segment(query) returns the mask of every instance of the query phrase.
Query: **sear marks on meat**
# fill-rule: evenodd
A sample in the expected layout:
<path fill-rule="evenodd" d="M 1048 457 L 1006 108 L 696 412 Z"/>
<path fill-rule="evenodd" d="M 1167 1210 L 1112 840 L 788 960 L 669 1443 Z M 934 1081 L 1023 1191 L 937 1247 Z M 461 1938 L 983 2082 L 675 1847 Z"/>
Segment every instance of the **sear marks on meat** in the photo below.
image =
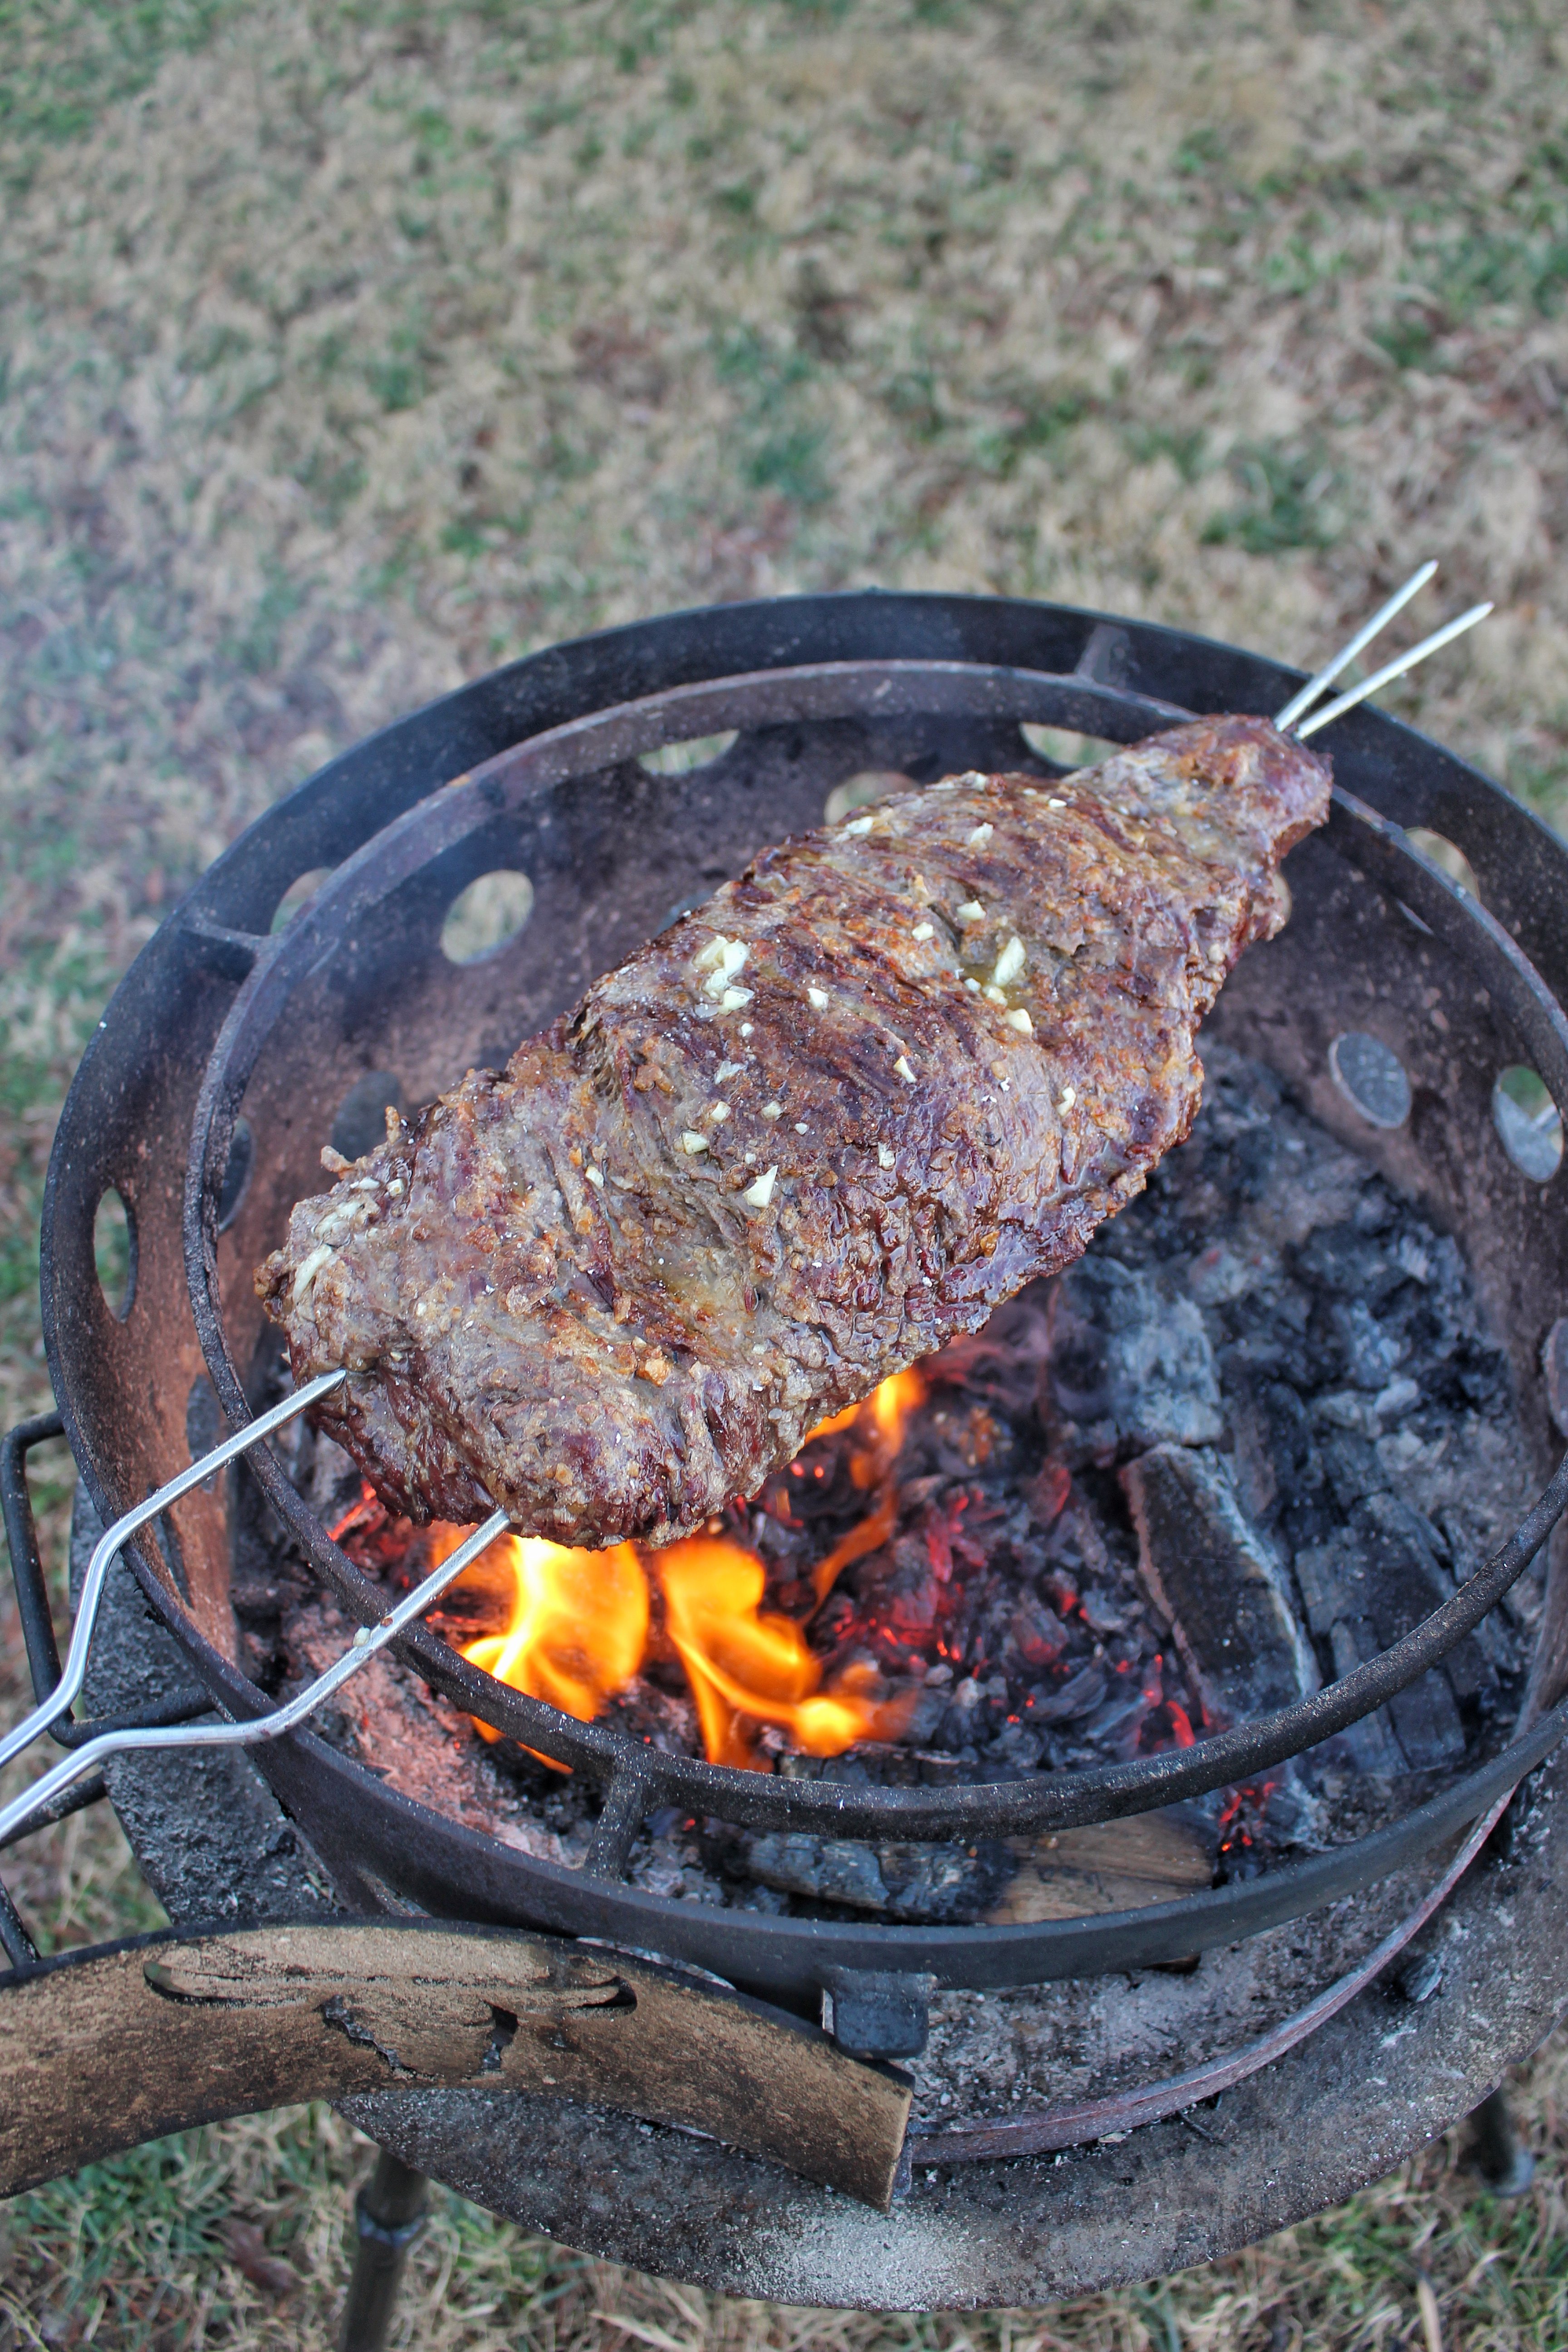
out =
<path fill-rule="evenodd" d="M 317 1413 L 397 1513 L 468 1523 L 502 1506 L 521 1530 L 578 1545 L 679 1538 L 792 1458 L 814 1425 L 987 1316 L 1027 1281 L 1068 1265 L 1191 1126 L 1202 1083 L 1194 1034 L 1243 949 L 1284 921 L 1279 860 L 1328 813 L 1329 765 L 1260 719 L 1226 717 L 1187 724 L 1058 782 L 969 772 L 777 847 L 614 972 L 498 1073 L 475 1071 L 353 1167 L 328 1154 L 338 1182 L 292 1211 L 287 1241 L 256 1277 L 268 1313 L 286 1329 L 296 1380 L 345 1365 L 352 1376 Z"/>

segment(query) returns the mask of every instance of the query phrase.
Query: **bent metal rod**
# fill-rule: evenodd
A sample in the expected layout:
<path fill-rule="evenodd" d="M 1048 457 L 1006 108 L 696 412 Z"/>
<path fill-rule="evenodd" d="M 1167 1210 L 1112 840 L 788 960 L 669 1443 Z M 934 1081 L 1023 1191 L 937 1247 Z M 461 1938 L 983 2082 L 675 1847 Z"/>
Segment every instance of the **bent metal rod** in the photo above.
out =
<path fill-rule="evenodd" d="M 111 1731 L 74 1749 L 0 1811 L 0 1843 L 72 1783 L 113 1755 L 137 1751 L 246 1746 L 279 1736 L 295 1727 L 419 1615 L 510 1525 L 506 1512 L 497 1510 L 374 1627 L 360 1627 L 342 1657 L 283 1705 L 257 1719 Z M 0 1768 L 31 1744 L 74 1702 L 82 1689 L 96 1620 L 110 1567 L 130 1538 L 216 1471 L 280 1429 L 339 1386 L 348 1375 L 340 1370 L 320 1376 L 196 1461 L 112 1525 L 95 1546 L 83 1584 L 66 1664 L 54 1692 L 0 1741 Z"/>
<path fill-rule="evenodd" d="M 507 1513 L 498 1509 L 375 1626 L 358 1629 L 347 1652 L 282 1706 L 255 1719 L 112 1731 L 85 1741 L 0 1811 L 0 1844 L 14 1835 L 36 1812 L 111 1756 L 136 1751 L 245 1746 L 275 1738 L 297 1727 L 430 1605 L 510 1525 Z M 55 1691 L 0 1740 L 0 1769 L 43 1735 L 81 1694 L 96 1620 L 110 1567 L 126 1542 L 182 1496 L 299 1416 L 348 1378 L 342 1370 L 322 1374 L 201 1457 L 110 1527 L 94 1549 L 84 1581 L 66 1662 Z M 1428 560 L 1279 710 L 1274 724 L 1305 740 L 1468 630 L 1494 609 L 1489 602 L 1474 606 L 1307 718 L 1303 716 L 1350 663 L 1436 573 L 1437 563 Z"/>

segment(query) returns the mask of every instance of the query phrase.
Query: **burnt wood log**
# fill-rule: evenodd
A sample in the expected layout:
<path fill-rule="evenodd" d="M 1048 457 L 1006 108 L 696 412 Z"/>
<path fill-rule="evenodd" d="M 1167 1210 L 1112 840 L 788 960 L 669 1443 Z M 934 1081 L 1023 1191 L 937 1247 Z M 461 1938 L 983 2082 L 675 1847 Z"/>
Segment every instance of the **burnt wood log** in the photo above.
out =
<path fill-rule="evenodd" d="M 483 2085 L 574 2100 L 700 2132 L 886 2210 L 901 2156 L 911 2091 L 896 2071 L 847 2057 L 820 2031 L 747 1997 L 615 1953 L 511 1932 L 424 1921 L 307 1922 L 146 1938 L 70 1955 L 0 1977 L 0 2076 L 7 2089 L 0 2126 L 0 2196 L 8 2196 L 96 2159 L 184 2127 L 286 2104 L 384 2090 Z"/>
<path fill-rule="evenodd" d="M 1313 1691 L 1319 1677 L 1289 1603 L 1281 1570 L 1271 1546 L 1243 1515 L 1225 1465 L 1210 1449 L 1161 1444 L 1126 1465 L 1121 1475 L 1139 1538 L 1141 1579 L 1173 1635 L 1212 1719 L 1233 1723 L 1286 1706 Z"/>

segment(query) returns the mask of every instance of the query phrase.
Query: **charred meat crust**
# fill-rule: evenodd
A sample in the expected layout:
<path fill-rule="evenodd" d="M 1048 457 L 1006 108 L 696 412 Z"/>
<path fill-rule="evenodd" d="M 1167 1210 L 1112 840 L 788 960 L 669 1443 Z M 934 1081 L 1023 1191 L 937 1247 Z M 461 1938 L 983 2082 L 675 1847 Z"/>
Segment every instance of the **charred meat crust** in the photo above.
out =
<path fill-rule="evenodd" d="M 287 1241 L 256 1276 L 268 1313 L 286 1329 L 295 1379 L 347 1365 L 352 1377 L 318 1412 L 392 1507 L 418 1519 L 475 1520 L 500 1504 L 521 1529 L 574 1544 L 677 1538 L 790 1458 L 812 1426 L 1074 1256 L 1188 1129 L 1200 1097 L 1194 1032 L 1243 949 L 1284 919 L 1278 862 L 1328 812 L 1329 766 L 1260 719 L 1220 718 L 1181 727 L 1061 781 L 968 773 L 764 852 L 740 878 L 590 989 L 578 1005 L 497 1073 L 474 1071 L 377 1149 L 291 1213 Z"/>

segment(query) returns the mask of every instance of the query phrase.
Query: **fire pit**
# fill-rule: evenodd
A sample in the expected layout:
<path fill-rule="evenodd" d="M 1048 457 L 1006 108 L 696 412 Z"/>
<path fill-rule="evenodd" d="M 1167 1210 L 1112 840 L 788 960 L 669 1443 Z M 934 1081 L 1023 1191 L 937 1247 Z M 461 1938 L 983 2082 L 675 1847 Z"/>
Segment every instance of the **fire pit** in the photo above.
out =
<path fill-rule="evenodd" d="M 722 2147 L 533 2092 L 384 2090 L 352 2111 L 407 2159 L 572 2242 L 740 2291 L 841 2304 L 1023 2302 L 1202 2259 L 1343 2193 L 1476 2100 L 1554 2020 L 1563 1992 L 1551 1916 L 1558 1856 L 1550 1766 L 1504 1859 L 1471 1870 L 1443 1916 L 1449 2000 L 1391 2009 L 1355 1981 L 1408 1930 L 1456 1849 L 1558 1738 L 1554 1583 L 1519 1575 L 1561 1502 L 1512 1535 L 1554 1458 L 1542 1351 L 1564 1301 L 1552 1131 L 1493 1090 L 1520 1064 L 1568 1099 L 1555 900 L 1564 853 L 1526 813 L 1437 748 L 1364 709 L 1331 737 L 1340 790 L 1331 826 L 1290 858 L 1291 924 L 1242 964 L 1204 1037 L 1211 1098 L 1196 1136 L 1078 1267 L 815 1441 L 763 1496 L 673 1555 L 626 1560 L 622 1611 L 583 1705 L 551 1673 L 550 1608 L 515 1549 L 377 1664 L 374 1697 L 256 1754 L 300 1841 L 352 1910 L 509 1923 L 657 1955 L 829 2025 L 843 2051 L 915 2067 L 910 2183 L 885 2219 Z M 136 965 L 84 1063 L 60 1129 L 45 1214 L 45 1324 L 66 1427 L 97 1509 L 109 1517 L 279 1394 L 279 1362 L 249 1282 L 328 1142 L 363 1150 L 388 1102 L 411 1106 L 511 1047 L 767 840 L 820 820 L 828 794 L 972 766 L 1061 772 L 1030 744 L 1038 727 L 1128 741 L 1193 709 L 1273 708 L 1289 681 L 1270 664 L 1172 633 L 1018 603 L 865 595 L 692 614 L 557 650 L 479 683 L 334 763 L 221 859 Z M 256 1715 L 411 1578 L 435 1538 L 388 1524 L 328 1447 L 295 1432 L 173 1507 L 134 1556 L 136 1580 L 186 1664 L 147 1666 L 163 1706 Z M 184 1767 L 121 1764 L 114 1792 L 177 1918 L 212 1909 L 216 1888 L 167 1823 Z M 531 919 L 484 961 L 454 961 L 448 910 L 492 873 L 529 877 Z M 93 1271 L 92 1219 L 111 1188 L 131 1222 L 133 1275 L 117 1317 Z M 257 1851 L 227 1872 L 240 1915 L 279 1907 Z M 1409 841 L 1425 825 L 1469 857 L 1479 901 Z M 281 929 L 269 927 L 302 875 L 326 870 Z"/>

